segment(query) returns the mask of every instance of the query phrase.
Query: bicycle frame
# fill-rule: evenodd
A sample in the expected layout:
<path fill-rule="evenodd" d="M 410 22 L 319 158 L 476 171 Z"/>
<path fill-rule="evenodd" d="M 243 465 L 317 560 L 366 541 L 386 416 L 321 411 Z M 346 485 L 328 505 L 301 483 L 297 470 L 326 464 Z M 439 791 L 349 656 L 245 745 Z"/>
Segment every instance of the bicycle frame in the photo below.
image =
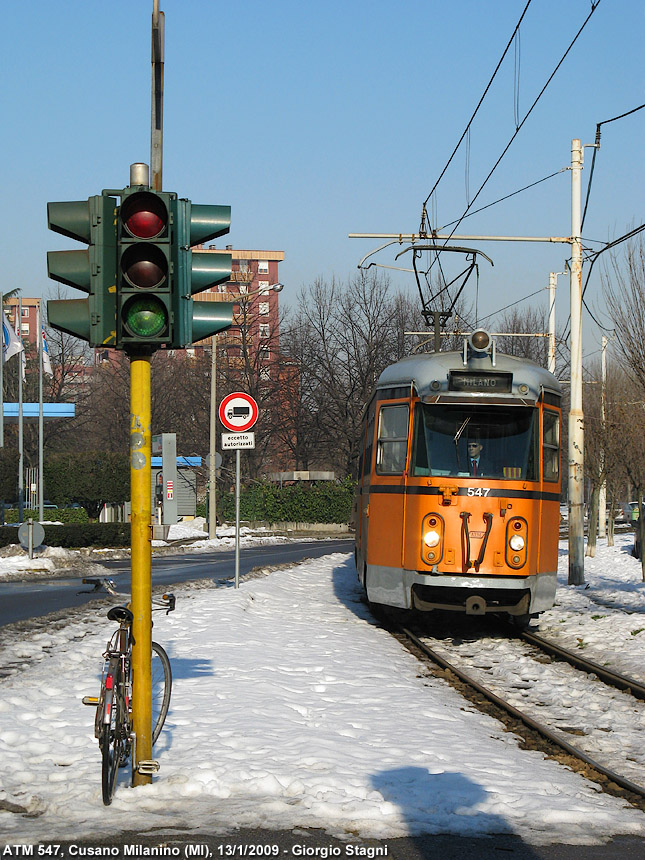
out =
<path fill-rule="evenodd" d="M 108 641 L 103 656 L 104 660 L 99 697 L 83 697 L 83 704 L 96 706 L 95 727 L 95 736 L 98 740 L 103 760 L 102 786 L 104 804 L 111 803 L 117 779 L 117 769 L 131 757 L 134 779 L 136 738 L 132 729 L 132 612 L 126 606 L 115 606 L 108 611 L 108 619 L 119 622 L 119 626 Z M 168 656 L 161 646 L 153 641 L 152 648 L 156 671 L 163 671 L 158 680 L 163 694 L 157 719 L 153 726 L 153 744 L 157 738 L 165 720 L 169 705 L 172 677 Z M 161 599 L 153 599 L 153 610 L 165 609 L 167 614 L 175 609 L 175 597 L 171 594 L 164 594 Z M 137 762 L 137 771 L 151 773 L 156 772 L 160 765 L 155 761 Z"/>

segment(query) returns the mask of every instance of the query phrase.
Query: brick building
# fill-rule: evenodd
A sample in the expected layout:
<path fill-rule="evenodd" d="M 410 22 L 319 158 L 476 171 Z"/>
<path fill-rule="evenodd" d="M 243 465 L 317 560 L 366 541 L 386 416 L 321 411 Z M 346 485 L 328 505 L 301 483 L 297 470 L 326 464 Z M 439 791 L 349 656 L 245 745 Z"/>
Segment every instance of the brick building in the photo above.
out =
<path fill-rule="evenodd" d="M 268 364 L 279 345 L 279 294 L 268 288 L 279 282 L 279 264 L 284 258 L 284 251 L 250 250 L 233 249 L 231 245 L 221 249 L 212 245 L 200 249 L 216 254 L 232 254 L 232 268 L 231 279 L 227 282 L 195 296 L 196 300 L 234 302 L 234 326 L 219 336 L 219 343 L 231 359 L 239 356 L 241 348 L 242 327 L 247 328 L 245 335 L 255 354 L 262 354 Z M 251 296 L 247 303 L 243 297 L 247 295 Z"/>
<path fill-rule="evenodd" d="M 19 333 L 25 345 L 29 343 L 35 348 L 38 346 L 38 314 L 41 304 L 41 298 L 30 298 L 22 297 L 22 315 L 20 319 Z M 10 297 L 3 300 L 4 307 L 7 317 L 13 328 L 17 331 L 16 321 L 19 310 L 19 297 Z M 43 324 L 47 321 L 43 319 Z"/>

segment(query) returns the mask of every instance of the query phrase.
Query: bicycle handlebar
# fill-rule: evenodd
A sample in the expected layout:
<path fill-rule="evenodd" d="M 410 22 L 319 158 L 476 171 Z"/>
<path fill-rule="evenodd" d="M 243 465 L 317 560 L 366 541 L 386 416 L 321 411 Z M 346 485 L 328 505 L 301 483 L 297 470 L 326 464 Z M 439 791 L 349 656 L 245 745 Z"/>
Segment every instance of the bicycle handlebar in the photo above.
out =
<path fill-rule="evenodd" d="M 175 610 L 176 598 L 174 594 L 170 593 L 165 593 L 158 599 L 153 599 L 152 603 L 157 604 L 157 609 L 166 609 L 166 615 Z"/>

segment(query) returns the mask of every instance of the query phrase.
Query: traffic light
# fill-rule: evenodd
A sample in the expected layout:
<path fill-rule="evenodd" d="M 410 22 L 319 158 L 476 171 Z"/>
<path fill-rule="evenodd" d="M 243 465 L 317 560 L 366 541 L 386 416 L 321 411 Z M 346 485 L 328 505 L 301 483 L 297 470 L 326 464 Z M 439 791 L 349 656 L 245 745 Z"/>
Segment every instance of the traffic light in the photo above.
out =
<path fill-rule="evenodd" d="M 174 218 L 178 240 L 173 244 L 173 265 L 176 276 L 173 307 L 175 327 L 172 347 L 182 348 L 229 328 L 232 324 L 233 303 L 228 302 L 196 301 L 191 296 L 231 279 L 232 254 L 211 251 L 191 250 L 193 246 L 223 235 L 229 232 L 231 208 L 226 205 L 199 205 L 185 199 L 177 199 L 175 203 Z"/>
<path fill-rule="evenodd" d="M 176 195 L 169 192 L 154 192 L 146 186 L 132 186 L 123 190 L 117 222 L 118 347 L 130 352 L 151 352 L 164 345 L 169 346 L 173 344 L 173 292 L 178 286 L 173 264 L 173 248 L 178 238 L 172 214 L 176 203 Z"/>
<path fill-rule="evenodd" d="M 88 299 L 49 300 L 47 306 L 49 323 L 52 327 L 88 341 L 92 347 L 116 347 L 116 310 L 117 306 L 116 283 L 116 198 L 97 194 L 86 201 L 52 202 L 47 203 L 48 228 L 58 233 L 88 244 L 88 249 L 47 252 L 48 274 L 51 278 L 87 293 Z"/>

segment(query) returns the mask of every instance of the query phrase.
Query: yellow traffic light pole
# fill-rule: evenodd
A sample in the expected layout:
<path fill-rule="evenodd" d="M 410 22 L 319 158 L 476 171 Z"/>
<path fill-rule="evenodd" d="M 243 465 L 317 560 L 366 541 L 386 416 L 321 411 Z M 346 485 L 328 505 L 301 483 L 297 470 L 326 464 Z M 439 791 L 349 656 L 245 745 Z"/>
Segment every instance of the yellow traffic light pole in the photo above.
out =
<path fill-rule="evenodd" d="M 150 762 L 152 756 L 151 621 L 151 389 L 150 356 L 130 355 L 131 411 L 130 419 L 131 491 L 131 608 L 134 618 L 132 626 L 133 643 L 133 682 L 132 705 L 133 729 L 136 737 L 134 779 L 134 785 L 150 784 L 153 778 L 149 768 L 142 774 L 138 768 L 140 762 Z"/>

